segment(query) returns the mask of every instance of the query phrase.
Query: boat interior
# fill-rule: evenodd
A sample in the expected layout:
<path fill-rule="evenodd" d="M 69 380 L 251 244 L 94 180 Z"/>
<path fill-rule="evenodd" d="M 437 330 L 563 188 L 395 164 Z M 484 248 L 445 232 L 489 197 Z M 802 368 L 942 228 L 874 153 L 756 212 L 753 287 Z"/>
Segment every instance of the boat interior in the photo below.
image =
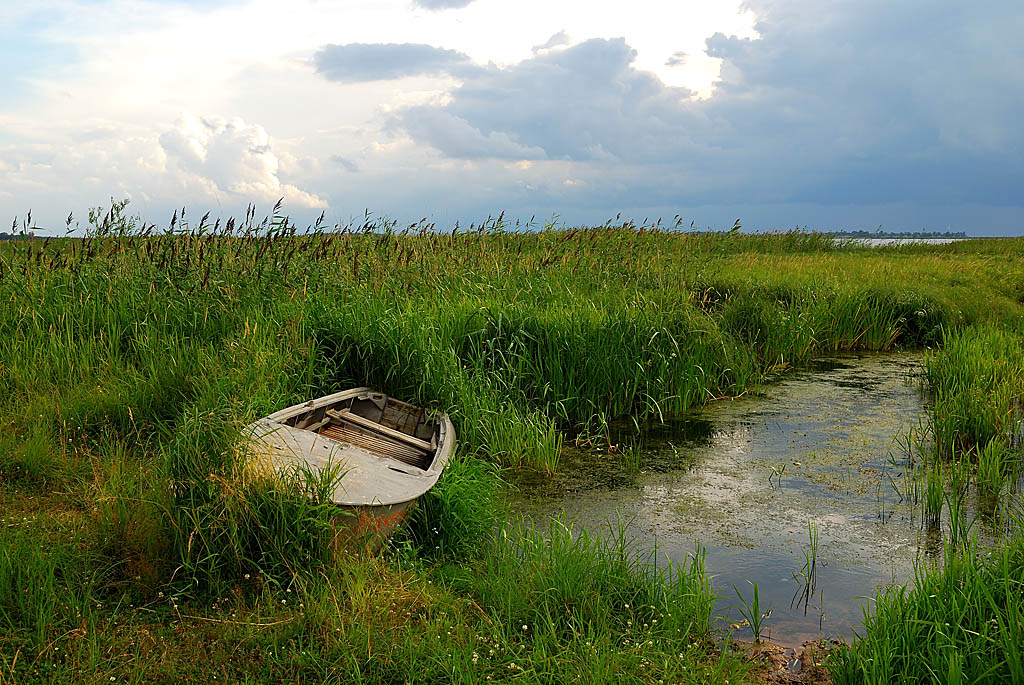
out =
<path fill-rule="evenodd" d="M 311 431 L 341 443 L 350 444 L 423 470 L 429 469 L 438 451 L 440 426 L 429 411 L 392 398 L 382 393 L 367 392 L 359 395 L 316 407 L 286 419 L 281 423 L 300 429 Z"/>

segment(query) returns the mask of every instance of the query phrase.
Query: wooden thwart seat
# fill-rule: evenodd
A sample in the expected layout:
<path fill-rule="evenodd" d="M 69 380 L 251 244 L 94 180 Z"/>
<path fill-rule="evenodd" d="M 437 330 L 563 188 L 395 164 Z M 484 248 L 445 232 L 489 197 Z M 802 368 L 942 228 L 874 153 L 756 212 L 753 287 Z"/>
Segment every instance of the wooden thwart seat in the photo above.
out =
<path fill-rule="evenodd" d="M 393 440 L 398 441 L 429 453 L 434 449 L 431 443 L 383 425 L 371 420 L 353 413 L 348 410 L 339 411 L 332 409 L 328 409 L 325 414 L 332 420 L 353 425 Z"/>

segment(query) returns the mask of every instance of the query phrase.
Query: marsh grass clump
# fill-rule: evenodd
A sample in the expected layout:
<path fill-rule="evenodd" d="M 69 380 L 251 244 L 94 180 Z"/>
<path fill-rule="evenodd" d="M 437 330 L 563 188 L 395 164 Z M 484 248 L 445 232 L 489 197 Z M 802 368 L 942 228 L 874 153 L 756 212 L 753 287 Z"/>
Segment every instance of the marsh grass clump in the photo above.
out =
<path fill-rule="evenodd" d="M 926 466 L 923 472 L 924 486 L 923 510 L 924 518 L 929 525 L 936 526 L 940 523 L 946 495 L 944 487 L 943 471 L 940 464 L 935 461 L 932 465 Z"/>
<path fill-rule="evenodd" d="M 344 475 L 340 463 L 319 471 L 300 465 L 290 471 L 263 477 L 244 461 L 246 454 L 237 427 L 228 417 L 210 413 L 194 413 L 186 417 L 177 434 L 162 454 L 161 466 L 172 489 L 165 522 L 172 557 L 178 563 L 171 576 L 183 592 L 220 592 L 247 574 L 258 575 L 271 582 L 289 585 L 300 572 L 308 573 L 328 563 L 334 550 L 334 518 L 339 514 L 330 497 Z"/>
<path fill-rule="evenodd" d="M 29 427 L 22 435 L 11 433 L 0 434 L 0 477 L 11 483 L 19 483 L 23 486 L 41 489 L 67 475 L 68 465 L 67 461 L 47 429 L 42 426 L 37 425 Z"/>
<path fill-rule="evenodd" d="M 49 531 L 41 537 L 40 521 L 2 516 L 0 522 L 0 624 L 5 635 L 16 643 L 20 639 L 27 639 L 28 644 L 38 644 L 56 629 L 70 630 L 93 618 L 98 586 L 102 585 L 108 569 L 94 557 Z"/>
<path fill-rule="evenodd" d="M 919 566 L 913 586 L 887 589 L 879 594 L 873 612 L 865 614 L 864 632 L 861 638 L 831 654 L 829 667 L 835 683 L 888 682 L 1018 682 L 1024 679 L 1024 660 L 1020 649 L 1024 634 L 1024 544 L 1019 536 L 998 549 L 985 553 L 974 546 L 947 546 L 941 566 L 933 571 Z"/>
<path fill-rule="evenodd" d="M 759 598 L 759 589 L 757 583 L 751 583 L 752 586 L 749 600 L 745 598 L 737 586 L 733 585 L 734 591 L 740 603 L 738 609 L 744 620 L 745 624 L 749 626 L 753 635 L 755 642 L 760 642 L 765 626 L 765 621 L 771 614 L 770 608 L 762 613 Z"/>
<path fill-rule="evenodd" d="M 170 559 L 166 524 L 171 502 L 166 491 L 160 487 L 163 482 L 152 467 L 140 463 L 134 458 L 130 447 L 125 441 L 111 437 L 95 446 L 96 453 L 92 461 L 92 479 L 89 485 L 94 506 L 91 516 L 97 550 L 111 560 L 121 577 L 133 579 L 140 587 L 152 588 L 165 581 Z"/>
<path fill-rule="evenodd" d="M 798 586 L 791 602 L 791 607 L 802 603 L 806 615 L 810 600 L 817 588 L 817 562 L 819 545 L 818 530 L 817 524 L 808 520 L 808 546 L 804 551 L 804 563 L 792 575 Z"/>
<path fill-rule="evenodd" d="M 436 486 L 427 492 L 415 505 L 405 532 L 398 535 L 396 542 L 400 545 L 408 542 L 418 555 L 429 558 L 454 559 L 472 557 L 482 541 L 489 540 L 496 527 L 504 521 L 508 512 L 500 496 L 499 490 L 503 483 L 495 466 L 487 462 L 459 454 L 449 463 Z"/>
<path fill-rule="evenodd" d="M 1010 331 L 991 326 L 945 332 L 942 348 L 926 357 L 926 375 L 935 400 L 932 421 L 936 446 L 948 454 L 952 449 L 965 451 L 975 446 L 985 446 L 995 439 L 1010 440 L 1017 428 L 1024 406 L 1024 372 L 1024 347 L 1019 336 Z"/>
<path fill-rule="evenodd" d="M 817 281 L 766 282 L 760 273 L 754 281 L 751 276 L 733 277 L 705 286 L 697 301 L 707 308 L 707 292 L 717 293 L 711 309 L 720 315 L 721 327 L 756 352 L 762 363 L 772 366 L 798 364 L 824 352 L 865 350 L 870 351 L 887 350 L 899 345 L 928 345 L 938 341 L 943 326 L 956 322 L 956 315 L 949 306 L 927 295 L 886 283 L 870 283 L 854 286 Z"/>
<path fill-rule="evenodd" d="M 1019 334 L 1012 328 L 988 324 L 977 327 L 944 331 L 943 346 L 926 356 L 926 377 L 933 402 L 929 423 L 931 439 L 922 449 L 934 469 L 944 468 L 952 493 L 949 497 L 960 503 L 972 483 L 978 497 L 979 511 L 990 520 L 1018 496 L 1013 490 L 1021 472 L 1021 451 L 1016 444 L 1024 402 L 1024 351 Z M 926 513 L 938 500 L 929 471 L 926 495 Z"/>
<path fill-rule="evenodd" d="M 1019 454 L 1013 452 L 1003 440 L 997 438 L 988 441 L 985 445 L 978 448 L 977 453 L 976 486 L 982 497 L 994 502 L 998 500 L 1004 488 L 1015 479 L 1019 471 Z"/>
<path fill-rule="evenodd" d="M 552 644 L 578 635 L 613 636 L 628 642 L 644 637 L 656 637 L 670 645 L 687 644 L 704 636 L 718 600 L 704 571 L 703 555 L 699 549 L 684 564 L 661 568 L 655 562 L 656 552 L 641 554 L 630 544 L 621 523 L 602 536 L 554 519 L 546 529 L 538 529 L 522 521 L 504 529 L 489 552 L 466 571 L 449 568 L 444 572 L 452 586 L 472 593 L 480 605 L 499 623 L 545 635 Z"/>

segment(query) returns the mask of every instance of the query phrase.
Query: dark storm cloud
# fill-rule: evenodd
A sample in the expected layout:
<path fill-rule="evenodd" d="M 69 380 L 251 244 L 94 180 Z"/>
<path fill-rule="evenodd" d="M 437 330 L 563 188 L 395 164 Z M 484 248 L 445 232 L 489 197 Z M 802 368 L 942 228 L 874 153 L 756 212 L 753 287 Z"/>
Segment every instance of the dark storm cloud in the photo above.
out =
<path fill-rule="evenodd" d="M 679 99 L 689 96 L 688 90 L 666 88 L 654 75 L 631 68 L 635 53 L 622 39 L 607 40 L 595 39 L 567 49 L 541 54 L 505 69 L 489 68 L 475 73 L 453 92 L 451 102 L 443 107 L 425 106 L 408 108 L 399 114 L 398 122 L 414 136 L 453 157 L 470 156 L 461 151 L 461 143 L 424 124 L 442 114 L 460 122 L 487 137 L 503 136 L 530 150 L 540 150 L 548 158 L 581 161 L 641 160 L 664 157 L 666 143 L 677 150 L 685 149 L 688 133 L 677 126 L 683 113 L 678 106 Z"/>
<path fill-rule="evenodd" d="M 653 75 L 633 68 L 634 51 L 621 39 L 596 39 L 559 51 L 543 52 L 510 67 L 479 69 L 468 76 L 446 104 L 408 108 L 398 115 L 398 125 L 451 158 L 514 157 L 523 149 L 522 158 L 641 166 L 643 181 L 635 192 L 708 200 L 796 201 L 830 203 L 970 201 L 998 204 L 1022 202 L 1024 137 L 1018 122 L 1024 119 L 1024 40 L 1024 3 L 994 2 L 984 11 L 950 2 L 806 2 L 795 0 L 765 0 L 751 3 L 759 18 L 757 40 L 714 35 L 707 43 L 707 53 L 723 59 L 722 78 L 712 98 L 695 101 L 686 90 L 668 87 Z M 472 132 L 474 143 L 454 131 Z"/>
<path fill-rule="evenodd" d="M 776 155 L 775 169 L 787 169 L 794 179 L 788 196 L 803 201 L 862 203 L 881 199 L 929 202 L 974 201 L 997 204 L 1023 201 L 1019 192 L 1014 200 L 1008 190 L 1024 182 L 1024 137 L 1017 123 L 1024 114 L 1024 43 L 1011 37 L 1024 30 L 1024 5 L 1014 2 L 990 2 L 984 11 L 952 2 L 823 2 L 809 7 L 795 0 L 776 0 L 750 3 L 759 18 L 760 40 L 743 40 L 717 35 L 708 41 L 708 53 L 724 59 L 721 84 L 716 95 L 699 108 L 710 119 L 729 123 L 733 133 L 722 143 L 735 148 Z"/>
<path fill-rule="evenodd" d="M 563 43 L 558 34 L 523 61 L 507 67 L 472 66 L 464 54 L 423 46 L 379 46 L 382 65 L 370 46 L 332 46 L 318 55 L 319 71 L 329 78 L 385 78 L 420 73 L 454 73 L 462 79 L 444 103 L 409 107 L 394 113 L 389 126 L 453 159 L 496 160 L 498 166 L 480 166 L 480 183 L 566 207 L 781 206 L 812 208 L 858 216 L 856 207 L 900 207 L 906 217 L 917 207 L 933 221 L 948 206 L 950 215 L 965 216 L 966 206 L 981 214 L 1015 216 L 1024 202 L 1024 40 L 1024 2 L 993 0 L 983 8 L 945 1 L 751 0 L 747 6 L 756 13 L 758 38 L 744 39 L 717 34 L 707 41 L 706 52 L 722 60 L 721 79 L 711 97 L 700 99 L 634 67 L 635 51 L 622 39 L 595 39 L 557 50 L 545 49 Z M 544 161 L 521 167 L 521 188 L 512 189 L 503 166 L 510 160 Z"/>
<path fill-rule="evenodd" d="M 368 44 L 355 43 L 343 45 L 328 44 L 315 53 L 314 62 L 317 72 L 329 80 L 344 82 L 360 82 L 391 79 L 412 76 L 458 73 L 475 70 L 469 59 L 464 53 L 423 44 L 406 43 L 400 44 Z"/>

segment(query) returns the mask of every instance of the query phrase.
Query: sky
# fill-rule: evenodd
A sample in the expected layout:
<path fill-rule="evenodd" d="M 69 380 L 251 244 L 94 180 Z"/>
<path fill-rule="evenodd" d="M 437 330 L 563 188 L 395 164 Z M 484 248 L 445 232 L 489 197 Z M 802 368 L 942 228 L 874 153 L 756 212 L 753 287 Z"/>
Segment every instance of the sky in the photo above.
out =
<path fill-rule="evenodd" d="M 155 0 L 36 0 L 0 4 L 0 221 L 24 218 L 29 209 L 42 233 L 63 234 L 69 211 L 84 225 L 88 209 L 129 198 L 129 210 L 162 227 L 182 205 L 192 217 L 241 215 L 250 202 L 264 215 L 283 196 L 285 211 L 302 224 L 323 212 L 330 224 L 371 213 L 404 223 L 426 218 L 444 228 L 497 215 L 569 226 L 622 218 L 692 222 L 699 227 L 730 228 L 738 217 L 748 230 L 952 230 L 977 235 L 1024 235 L 1024 4 L 1017 0 L 968 3 L 943 0 L 631 0 Z"/>

